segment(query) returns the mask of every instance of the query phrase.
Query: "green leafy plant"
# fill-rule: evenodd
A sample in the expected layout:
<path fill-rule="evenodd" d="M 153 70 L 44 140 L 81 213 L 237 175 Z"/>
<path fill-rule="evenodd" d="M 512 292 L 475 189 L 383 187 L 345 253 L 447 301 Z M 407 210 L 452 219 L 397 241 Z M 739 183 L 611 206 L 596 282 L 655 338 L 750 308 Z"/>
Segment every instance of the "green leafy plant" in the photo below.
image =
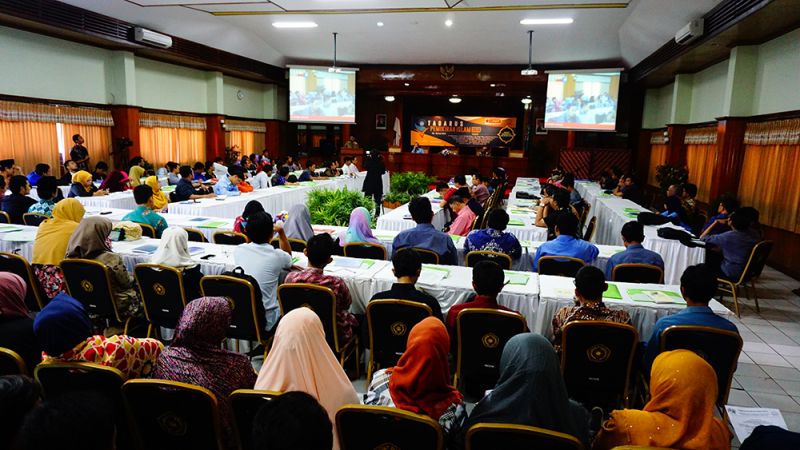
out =
<path fill-rule="evenodd" d="M 685 166 L 660 165 L 656 169 L 656 179 L 662 192 L 665 192 L 670 185 L 677 184 L 683 184 L 688 182 L 688 170 Z"/>
<path fill-rule="evenodd" d="M 419 196 L 429 191 L 429 185 L 435 182 L 435 178 L 427 175 L 421 172 L 401 172 L 403 173 L 392 174 L 390 182 L 390 192 L 397 194 L 406 194 L 411 198 Z"/>
<path fill-rule="evenodd" d="M 339 189 L 337 190 L 316 190 L 312 191 L 308 194 L 307 203 L 311 216 L 311 222 L 315 224 L 337 226 L 348 226 L 351 212 L 358 207 L 364 207 L 370 212 L 372 219 L 371 227 L 375 227 L 375 202 L 370 198 L 366 197 L 360 192 L 351 191 L 346 189 Z"/>
<path fill-rule="evenodd" d="M 389 203 L 397 203 L 402 204 L 410 202 L 411 196 L 406 193 L 402 193 L 390 192 L 385 194 L 383 198 L 384 202 Z"/>

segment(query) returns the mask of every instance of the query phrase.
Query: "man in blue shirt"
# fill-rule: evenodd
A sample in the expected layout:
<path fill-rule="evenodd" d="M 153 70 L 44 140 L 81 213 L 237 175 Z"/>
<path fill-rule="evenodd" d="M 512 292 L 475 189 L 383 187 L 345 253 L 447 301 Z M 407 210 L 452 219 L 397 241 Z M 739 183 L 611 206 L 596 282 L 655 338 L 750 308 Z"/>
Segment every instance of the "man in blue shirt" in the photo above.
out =
<path fill-rule="evenodd" d="M 238 185 L 243 178 L 243 169 L 239 166 L 233 166 L 229 168 L 227 176 L 220 177 L 217 183 L 214 187 L 214 192 L 216 195 L 239 196 L 240 192 L 238 188 Z"/>
<path fill-rule="evenodd" d="M 726 198 L 721 201 L 718 206 L 717 215 L 711 217 L 706 223 L 700 236 L 701 240 L 704 236 L 710 235 L 721 234 L 731 230 L 728 221 L 731 213 L 736 210 L 737 206 L 736 200 L 732 198 Z"/>
<path fill-rule="evenodd" d="M 423 196 L 413 199 L 409 204 L 409 211 L 417 226 L 403 231 L 396 236 L 393 241 L 393 253 L 404 248 L 420 248 L 430 250 L 439 255 L 441 264 L 452 265 L 457 265 L 457 252 L 453 240 L 449 235 L 435 229 L 432 224 L 433 214 L 429 198 Z"/>
<path fill-rule="evenodd" d="M 312 181 L 317 178 L 316 175 L 316 165 L 313 161 L 309 159 L 306 165 L 306 169 L 303 171 L 298 179 L 299 182 Z"/>
<path fill-rule="evenodd" d="M 644 359 L 645 373 L 649 373 L 653 361 L 660 352 L 660 341 L 661 335 L 669 326 L 683 325 L 704 326 L 737 332 L 737 327 L 726 319 L 715 314 L 708 305 L 717 290 L 716 276 L 712 269 L 704 264 L 687 267 L 681 277 L 681 293 L 686 301 L 687 307 L 674 314 L 659 319 L 656 324 L 652 335 L 646 346 Z"/>
<path fill-rule="evenodd" d="M 578 219 L 572 214 L 562 214 L 557 217 L 555 228 L 556 238 L 540 245 L 535 254 L 533 261 L 533 267 L 534 271 L 538 271 L 538 260 L 543 256 L 567 256 L 580 259 L 587 263 L 591 263 L 599 254 L 598 248 L 594 245 L 586 241 L 575 238 L 578 226 Z"/>
<path fill-rule="evenodd" d="M 33 187 L 37 186 L 38 182 L 41 178 L 50 174 L 50 166 L 46 164 L 40 163 L 35 166 L 35 170 L 28 174 L 27 178 L 31 186 Z"/>
<path fill-rule="evenodd" d="M 614 267 L 620 264 L 647 264 L 659 267 L 663 270 L 664 266 L 663 260 L 659 254 L 650 250 L 645 249 L 641 244 L 645 238 L 643 225 L 635 221 L 630 221 L 623 226 L 621 233 L 624 246 L 626 247 L 625 251 L 616 254 L 609 258 L 606 268 L 606 279 L 611 280 Z"/>
<path fill-rule="evenodd" d="M 181 178 L 176 186 L 174 193 L 171 196 L 174 201 L 184 201 L 192 199 L 208 198 L 215 197 L 215 194 L 209 193 L 203 189 L 195 189 L 192 182 L 192 176 L 193 172 L 191 166 L 185 165 L 180 167 L 180 174 Z"/>
<path fill-rule="evenodd" d="M 732 230 L 721 234 L 704 236 L 702 240 L 711 245 L 709 251 L 721 252 L 722 260 L 717 274 L 732 280 L 738 280 L 745 268 L 753 247 L 760 239 L 756 232 L 751 229 L 751 218 L 746 214 L 742 214 L 737 211 L 731 214 L 729 220 Z"/>

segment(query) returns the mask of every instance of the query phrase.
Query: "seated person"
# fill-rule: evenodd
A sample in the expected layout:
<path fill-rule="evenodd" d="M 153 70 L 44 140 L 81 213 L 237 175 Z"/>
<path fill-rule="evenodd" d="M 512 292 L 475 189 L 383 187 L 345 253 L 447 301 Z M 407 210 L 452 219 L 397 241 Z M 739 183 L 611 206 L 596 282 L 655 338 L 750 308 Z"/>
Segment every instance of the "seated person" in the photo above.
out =
<path fill-rule="evenodd" d="M 441 196 L 442 200 L 446 203 L 449 199 L 452 194 L 455 193 L 456 189 L 451 187 L 446 183 L 441 182 L 437 184 L 436 189 L 437 193 Z"/>
<path fill-rule="evenodd" d="M 134 188 L 133 193 L 137 208 L 123 216 L 122 220 L 137 223 L 149 225 L 155 229 L 156 234 L 155 238 L 161 238 L 162 233 L 168 226 L 166 220 L 161 216 L 153 211 L 153 190 L 148 184 L 142 184 Z"/>
<path fill-rule="evenodd" d="M 450 342 L 447 331 L 441 321 L 432 317 L 428 317 L 416 324 L 409 333 L 406 350 L 400 358 L 396 366 L 376 371 L 364 397 L 364 404 L 393 407 L 429 416 L 440 424 L 445 437 L 445 442 L 450 441 L 467 420 L 466 404 L 461 393 L 450 384 L 451 376 L 448 361 Z"/>
<path fill-rule="evenodd" d="M 506 172 L 504 168 L 500 167 L 495 167 L 493 170 L 491 179 L 489 181 L 489 187 L 491 193 L 496 189 L 502 186 L 507 180 Z"/>
<path fill-rule="evenodd" d="M 0 403 L 3 407 L 0 411 L 0 448 L 7 449 L 23 449 L 33 447 L 22 441 L 15 447 L 11 447 L 15 442 L 25 420 L 29 413 L 41 404 L 41 388 L 35 380 L 25 375 L 6 375 L 0 377 Z M 54 448 L 63 445 L 63 441 L 58 444 L 54 443 L 43 448 Z M 31 327 L 30 336 L 35 341 Z M 41 351 L 38 358 L 41 359 Z"/>
<path fill-rule="evenodd" d="M 147 162 L 144 158 L 140 156 L 136 156 L 130 160 L 128 174 L 130 179 L 130 183 L 133 188 L 143 183 L 143 179 L 146 175 L 146 171 L 145 167 Z"/>
<path fill-rule="evenodd" d="M 29 173 L 26 177 L 32 187 L 37 186 L 39 179 L 45 176 L 50 176 L 50 166 L 47 164 L 40 163 L 36 165 L 35 170 Z"/>
<path fill-rule="evenodd" d="M 472 181 L 471 194 L 474 199 L 483 206 L 488 199 L 490 195 L 488 189 L 484 183 L 486 181 L 482 175 L 478 173 L 472 174 Z"/>
<path fill-rule="evenodd" d="M 453 212 L 457 214 L 455 219 L 450 226 L 448 232 L 449 234 L 461 236 L 466 236 L 471 231 L 473 223 L 477 217 L 473 211 L 467 206 L 467 200 L 457 195 L 453 195 L 448 202 L 448 205 Z"/>
<path fill-rule="evenodd" d="M 663 270 L 664 266 L 663 260 L 659 254 L 650 250 L 644 248 L 641 244 L 645 238 L 643 225 L 636 221 L 630 221 L 623 226 L 621 232 L 623 243 L 626 248 L 625 251 L 612 255 L 609 259 L 607 263 L 605 276 L 608 281 L 612 279 L 613 270 L 616 265 L 623 264 L 647 264 L 659 267 Z"/>
<path fill-rule="evenodd" d="M 240 193 L 245 193 L 254 191 L 254 187 L 248 182 L 251 177 L 249 171 L 243 169 L 243 174 L 237 186 Z"/>
<path fill-rule="evenodd" d="M 233 166 L 229 168 L 227 176 L 220 177 L 214 187 L 214 193 L 219 196 L 223 195 L 232 196 L 239 196 L 240 192 L 238 186 L 244 177 L 243 174 L 243 169 L 239 166 Z"/>
<path fill-rule="evenodd" d="M 286 185 L 298 185 L 299 183 L 298 179 L 294 174 L 290 174 L 286 179 Z"/>
<path fill-rule="evenodd" d="M 721 234 L 730 230 L 729 221 L 728 221 L 730 214 L 736 210 L 738 206 L 738 202 L 733 198 L 728 197 L 723 199 L 719 204 L 717 210 L 718 214 L 711 217 L 704 226 L 700 238 L 710 235 Z"/>
<path fill-rule="evenodd" d="M 10 223 L 23 225 L 23 221 L 22 217 L 36 201 L 27 195 L 31 192 L 31 186 L 27 178 L 22 175 L 15 175 L 10 178 L 9 187 L 11 194 L 3 197 L 1 205 L 3 211 L 7 213 L 10 219 Z"/>
<path fill-rule="evenodd" d="M 476 230 L 469 233 L 464 245 L 464 251 L 465 255 L 474 250 L 491 251 L 507 254 L 516 262 L 521 257 L 522 249 L 520 244 L 516 236 L 505 231 L 509 221 L 509 214 L 503 209 L 497 208 L 490 210 L 486 229 Z"/>
<path fill-rule="evenodd" d="M 193 175 L 192 180 L 202 182 L 207 180 L 205 172 L 206 166 L 201 162 L 196 162 L 192 169 Z M 183 178 L 183 175 L 179 172 L 179 180 Z"/>
<path fill-rule="evenodd" d="M 52 176 L 44 176 L 39 179 L 37 189 L 37 194 L 40 200 L 33 204 L 29 207 L 27 212 L 32 213 L 42 214 L 49 217 L 52 216 L 52 211 L 55 206 L 55 199 L 59 190 L 56 178 Z"/>
<path fill-rule="evenodd" d="M 333 427 L 326 411 L 314 397 L 307 393 L 300 391 L 289 391 L 263 404 L 259 409 L 253 420 L 253 448 L 258 449 L 283 450 L 328 450 L 333 448 Z"/>
<path fill-rule="evenodd" d="M 602 426 L 593 443 L 593 450 L 609 450 L 615 447 L 633 445 L 663 448 L 717 450 L 729 450 L 732 436 L 725 421 L 715 417 L 715 404 L 718 388 L 716 373 L 706 361 L 692 351 L 680 349 L 663 353 L 656 358 L 650 373 L 650 400 L 642 410 L 627 409 L 612 411 L 609 418 Z"/>
<path fill-rule="evenodd" d="M 372 220 L 370 212 L 364 207 L 357 207 L 351 212 L 347 230 L 340 232 L 337 240 L 340 247 L 344 248 L 346 245 L 354 243 L 369 243 L 381 245 L 380 241 L 373 234 L 371 227 Z"/>
<path fill-rule="evenodd" d="M 298 179 L 299 182 L 310 181 L 321 179 L 324 178 L 316 176 L 316 164 L 310 159 L 307 160 L 306 169 L 303 171 Z"/>
<path fill-rule="evenodd" d="M 485 211 L 482 205 L 474 198 L 472 196 L 468 188 L 464 187 L 460 187 L 449 197 L 451 198 L 454 196 L 458 196 L 467 201 L 466 206 L 477 216 L 482 216 Z"/>
<path fill-rule="evenodd" d="M 497 299 L 504 286 L 505 275 L 503 269 L 496 263 L 492 261 L 480 261 L 472 268 L 472 285 L 477 295 L 469 301 L 459 304 L 453 305 L 450 309 L 447 316 L 447 328 L 451 337 L 455 339 L 456 335 L 457 316 L 460 311 L 470 308 L 488 308 L 516 312 L 508 308 L 497 303 Z"/>
<path fill-rule="evenodd" d="M 289 168 L 284 166 L 280 168 L 276 174 L 272 177 L 271 182 L 271 186 L 276 186 L 285 185 L 287 182 L 287 178 L 290 172 Z"/>
<path fill-rule="evenodd" d="M 717 283 L 715 274 L 706 264 L 699 264 L 687 268 L 682 275 L 680 281 L 680 287 L 681 293 L 687 304 L 685 308 L 672 315 L 663 317 L 657 321 L 653 332 L 647 344 L 644 359 L 645 366 L 648 370 L 653 361 L 660 351 L 660 341 L 662 332 L 672 325 L 691 325 L 711 327 L 731 331 L 738 332 L 737 327 L 726 319 L 715 314 L 708 305 L 717 291 Z"/>
<path fill-rule="evenodd" d="M 635 203 L 641 205 L 643 201 L 643 194 L 641 189 L 633 176 L 629 175 L 624 175 L 621 179 L 620 185 L 618 191 L 614 192 L 614 195 L 630 200 Z"/>
<path fill-rule="evenodd" d="M 120 170 L 112 170 L 108 176 L 103 181 L 100 185 L 99 189 L 108 191 L 110 193 L 121 192 L 131 190 L 129 176 L 124 172 Z"/>
<path fill-rule="evenodd" d="M 266 329 L 271 330 L 277 322 L 280 316 L 276 293 L 280 275 L 284 270 L 288 270 L 292 265 L 291 247 L 281 224 L 274 224 L 272 217 L 267 212 L 256 212 L 248 217 L 245 233 L 251 242 L 235 246 L 233 254 L 235 264 L 242 267 L 245 273 L 252 276 L 258 282 L 262 297 L 262 301 L 265 311 Z M 280 249 L 275 249 L 270 243 L 277 231 Z"/>
<path fill-rule="evenodd" d="M 99 189 L 93 185 L 92 175 L 88 172 L 82 170 L 75 173 L 68 195 L 69 198 L 99 196 L 107 195 L 109 191 L 104 189 L 97 190 Z"/>
<path fill-rule="evenodd" d="M 161 186 L 158 181 L 157 177 L 153 176 L 149 176 L 144 180 L 144 184 L 148 186 L 152 189 L 153 195 L 152 199 L 153 201 L 152 210 L 159 212 L 164 212 L 169 202 L 169 199 L 166 194 L 162 191 Z"/>
<path fill-rule="evenodd" d="M 677 224 L 691 233 L 691 228 L 688 224 L 689 220 L 687 211 L 683 207 L 682 197 L 684 194 L 683 185 L 669 185 L 665 199 L 664 210 L 660 215 L 673 219 L 673 224 L 675 220 L 677 220 Z"/>
<path fill-rule="evenodd" d="M 539 207 L 537 209 L 535 226 L 548 227 L 548 239 L 555 239 L 555 226 L 561 216 L 568 215 L 575 217 L 576 221 L 578 215 L 574 208 L 569 203 L 569 194 L 566 190 L 558 188 L 551 188 L 552 197 L 543 197 Z M 578 237 L 578 227 L 576 225 L 575 233 L 571 236 Z"/>
<path fill-rule="evenodd" d="M 349 156 L 346 156 L 343 161 L 343 163 L 341 169 L 343 175 L 353 177 L 357 176 L 357 170 L 354 174 L 352 170 L 353 157 Z"/>
<path fill-rule="evenodd" d="M 289 155 L 285 157 L 285 161 L 283 165 L 283 166 L 288 168 L 290 172 L 300 170 L 300 168 L 298 164 L 294 161 L 293 156 Z M 347 158 L 345 158 L 345 161 L 347 161 Z"/>
<path fill-rule="evenodd" d="M 431 309 L 434 317 L 444 321 L 440 305 L 437 299 L 431 295 L 419 290 L 415 288 L 415 284 L 420 276 L 422 267 L 419 255 L 415 250 L 410 249 L 405 251 L 395 253 L 392 258 L 393 272 L 397 280 L 392 286 L 390 290 L 380 292 L 375 294 L 370 301 L 384 299 L 393 299 L 414 301 L 428 305 Z"/>
<path fill-rule="evenodd" d="M 73 176 L 78 172 L 78 168 L 76 163 L 71 160 L 67 160 L 64 164 L 65 173 L 59 180 L 59 185 L 64 186 L 70 186 L 73 182 Z"/>
<path fill-rule="evenodd" d="M 95 165 L 95 169 L 92 173 L 93 181 L 98 182 L 96 181 L 102 182 L 107 177 L 109 172 L 109 168 L 108 164 L 104 161 L 100 161 Z"/>
<path fill-rule="evenodd" d="M 334 252 L 334 241 L 328 233 L 324 233 L 311 237 L 307 242 L 307 246 L 304 252 L 308 259 L 308 267 L 301 271 L 290 272 L 285 279 L 285 284 L 298 283 L 308 283 L 330 288 L 336 296 L 337 327 L 340 343 L 345 343 L 353 336 L 354 330 L 358 325 L 356 318 L 349 310 L 352 300 L 349 289 L 343 280 L 338 277 L 324 274 L 324 268 L 333 261 L 332 256 Z"/>
<path fill-rule="evenodd" d="M 625 310 L 607 308 L 602 301 L 603 293 L 609 288 L 601 270 L 593 266 L 584 266 L 577 273 L 574 280 L 576 306 L 562 307 L 552 319 L 553 331 L 553 346 L 557 353 L 561 352 L 562 328 L 571 321 L 607 321 L 626 324 L 631 324 L 631 318 Z"/>
<path fill-rule="evenodd" d="M 2 271 L 0 275 L 0 347 L 12 350 L 22 358 L 30 373 L 41 361 L 41 349 L 36 341 L 33 331 L 33 315 L 24 301 L 28 290 L 27 283 L 19 276 L 13 273 Z M 0 396 L 0 404 L 4 407 L 0 411 L 8 405 L 3 403 L 2 396 Z M 0 435 L 0 445 L 2 442 L 2 435 Z M 0 422 L 0 428 L 4 426 Z M 4 416 L 1 411 L 0 416 Z"/>
<path fill-rule="evenodd" d="M 457 265 L 457 252 L 452 238 L 448 235 L 435 229 L 431 223 L 433 218 L 430 200 L 423 196 L 413 199 L 409 204 L 409 212 L 416 223 L 416 227 L 402 231 L 394 238 L 392 246 L 394 253 L 403 248 L 421 248 L 433 251 L 439 255 L 439 264 Z"/>
<path fill-rule="evenodd" d="M 196 190 L 192 183 L 193 171 L 188 165 L 183 165 L 180 169 L 181 180 L 177 184 L 172 196 L 176 202 L 206 198 L 212 198 L 216 196 L 214 193 L 210 193 L 202 188 Z"/>
<path fill-rule="evenodd" d="M 555 226 L 556 239 L 541 244 L 535 254 L 533 261 L 533 270 L 537 272 L 539 259 L 544 256 L 567 256 L 577 258 L 583 260 L 586 264 L 590 263 L 598 256 L 599 252 L 598 248 L 594 245 L 586 241 L 577 239 L 574 237 L 577 231 L 578 221 L 574 215 L 570 214 L 560 214 Z"/>
<path fill-rule="evenodd" d="M 273 169 L 271 165 L 267 164 L 262 167 L 262 169 L 257 174 L 247 179 L 247 181 L 252 187 L 252 188 L 257 190 L 272 187 L 271 184 L 272 173 Z"/>
<path fill-rule="evenodd" d="M 338 177 L 341 173 L 339 167 L 339 163 L 337 160 L 333 160 L 325 165 L 326 169 L 324 173 L 325 177 Z"/>
<path fill-rule="evenodd" d="M 691 216 L 697 215 L 697 206 L 695 198 L 697 194 L 698 190 L 697 185 L 691 183 L 687 183 L 683 185 L 683 194 L 681 198 L 684 210 Z"/>
<path fill-rule="evenodd" d="M 315 235 L 315 233 L 312 227 L 310 210 L 309 210 L 308 206 L 302 203 L 297 203 L 290 208 L 288 212 L 288 217 L 284 224 L 283 228 L 286 234 L 287 238 L 296 239 L 307 242 L 309 240 Z"/>
<path fill-rule="evenodd" d="M 259 201 L 255 200 L 251 200 L 246 204 L 242 214 L 235 219 L 233 228 L 233 232 L 244 233 L 246 228 L 247 222 L 249 216 L 258 212 L 265 212 L 263 205 Z"/>
<path fill-rule="evenodd" d="M 158 169 L 156 173 L 157 178 L 167 178 L 168 184 L 171 185 L 176 185 L 180 179 L 179 172 L 179 164 L 171 161 L 166 163 L 164 167 Z"/>
<path fill-rule="evenodd" d="M 561 186 L 569 192 L 570 198 L 569 202 L 573 207 L 577 208 L 584 203 L 578 191 L 575 188 L 575 177 L 572 173 L 567 173 L 561 181 Z"/>
<path fill-rule="evenodd" d="M 203 275 L 200 269 L 200 264 L 193 260 L 189 251 L 189 246 L 188 235 L 185 229 L 175 226 L 171 226 L 164 231 L 162 235 L 157 249 L 150 259 L 150 264 L 157 264 L 167 266 L 174 268 L 180 272 L 182 279 L 184 294 L 187 302 L 197 298 L 201 297 L 200 281 Z"/>
<path fill-rule="evenodd" d="M 729 221 L 732 230 L 720 234 L 706 235 L 702 240 L 710 245 L 708 251 L 721 253 L 722 260 L 716 275 L 732 280 L 738 280 L 744 270 L 753 248 L 761 238 L 751 231 L 751 218 L 746 214 L 742 214 L 737 210 L 731 214 Z"/>

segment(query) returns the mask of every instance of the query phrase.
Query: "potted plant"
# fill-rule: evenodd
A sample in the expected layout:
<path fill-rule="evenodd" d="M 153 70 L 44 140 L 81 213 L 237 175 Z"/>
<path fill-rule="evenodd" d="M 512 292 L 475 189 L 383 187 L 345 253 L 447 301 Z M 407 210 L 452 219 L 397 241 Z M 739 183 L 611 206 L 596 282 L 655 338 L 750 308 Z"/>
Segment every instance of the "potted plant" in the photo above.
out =
<path fill-rule="evenodd" d="M 400 206 L 405 203 L 409 202 L 411 198 L 407 193 L 401 193 L 390 192 L 385 194 L 383 198 L 383 204 L 384 208 L 389 209 L 394 209 Z"/>
<path fill-rule="evenodd" d="M 351 212 L 358 207 L 364 207 L 369 211 L 372 216 L 372 222 L 371 226 L 375 226 L 375 202 L 370 198 L 365 196 L 360 192 L 352 191 L 345 189 L 340 189 L 336 190 L 317 190 L 311 191 L 308 195 L 307 203 L 311 216 L 311 222 L 315 224 L 337 226 L 348 226 Z"/>
<path fill-rule="evenodd" d="M 428 192 L 430 184 L 435 183 L 435 178 L 429 176 L 421 172 L 404 172 L 393 174 L 390 181 L 390 192 L 384 196 L 384 208 L 396 208 L 402 204 L 407 203 L 412 199 Z"/>
<path fill-rule="evenodd" d="M 656 171 L 656 179 L 659 184 L 661 193 L 666 192 L 670 185 L 678 185 L 688 183 L 688 169 L 684 166 L 665 165 L 667 164 L 657 166 Z"/>

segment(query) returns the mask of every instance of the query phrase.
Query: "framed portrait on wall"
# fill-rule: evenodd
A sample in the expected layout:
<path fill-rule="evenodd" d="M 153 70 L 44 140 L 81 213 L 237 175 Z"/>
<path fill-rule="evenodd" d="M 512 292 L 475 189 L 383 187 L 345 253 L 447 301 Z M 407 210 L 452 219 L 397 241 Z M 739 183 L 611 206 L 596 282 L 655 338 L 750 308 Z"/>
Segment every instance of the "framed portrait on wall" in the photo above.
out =
<path fill-rule="evenodd" d="M 380 130 L 386 130 L 387 128 L 387 115 L 385 114 L 376 114 L 375 125 L 375 129 Z"/>
<path fill-rule="evenodd" d="M 538 135 L 547 135 L 548 133 L 544 126 L 544 118 L 537 118 L 535 122 L 535 134 Z"/>

